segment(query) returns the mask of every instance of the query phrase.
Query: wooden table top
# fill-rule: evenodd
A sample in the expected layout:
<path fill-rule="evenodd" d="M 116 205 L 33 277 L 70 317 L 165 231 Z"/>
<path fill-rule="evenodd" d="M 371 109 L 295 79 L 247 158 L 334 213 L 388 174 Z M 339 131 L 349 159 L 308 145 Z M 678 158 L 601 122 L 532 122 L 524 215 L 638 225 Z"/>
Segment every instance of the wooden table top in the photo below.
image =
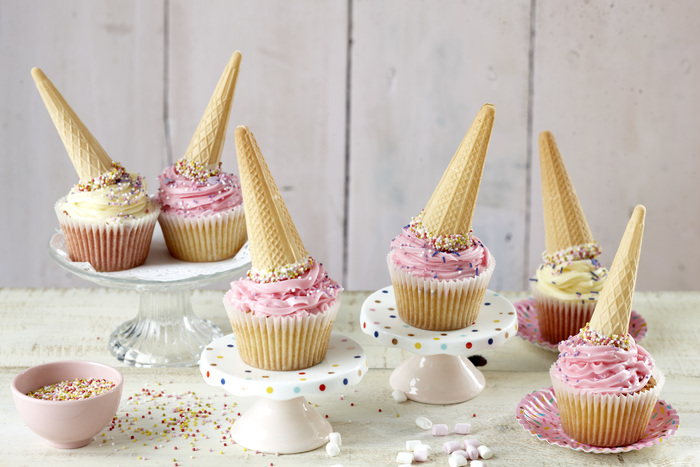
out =
<path fill-rule="evenodd" d="M 204 382 L 198 368 L 136 368 L 123 365 L 110 355 L 106 345 L 113 328 L 136 315 L 139 293 L 102 288 L 68 289 L 0 289 L 0 318 L 2 325 L 0 344 L 0 385 L 5 388 L 0 399 L 0 465 L 153 465 L 180 466 L 249 464 L 281 466 L 312 465 L 396 465 L 396 455 L 405 449 L 406 440 L 419 439 L 433 447 L 427 466 L 449 465 L 441 444 L 456 437 L 437 438 L 415 426 L 415 418 L 422 415 L 449 426 L 466 421 L 472 424 L 472 434 L 495 452 L 487 465 L 607 465 L 613 463 L 641 465 L 697 465 L 700 461 L 700 308 L 700 292 L 637 293 L 634 307 L 647 321 L 648 331 L 642 342 L 667 377 L 661 396 L 678 411 L 681 426 L 676 434 L 659 445 L 627 453 L 602 455 L 575 451 L 541 442 L 520 426 L 514 415 L 519 401 L 530 392 L 550 386 L 548 370 L 557 355 L 514 336 L 501 348 L 482 352 L 488 363 L 482 368 L 487 388 L 473 400 L 453 405 L 429 405 L 413 402 L 396 403 L 388 380 L 392 370 L 411 354 L 382 346 L 361 332 L 359 322 L 360 307 L 370 292 L 344 292 L 342 305 L 334 330 L 358 341 L 367 352 L 370 370 L 357 386 L 338 392 L 307 398 L 344 438 L 339 456 L 330 458 L 323 448 L 300 454 L 276 456 L 246 450 L 227 439 L 227 429 L 255 398 L 236 398 Z M 89 446 L 75 450 L 54 450 L 24 425 L 14 406 L 9 386 L 13 376 L 23 369 L 36 364 L 65 359 L 93 360 L 118 367 L 126 380 L 118 414 L 122 426 L 104 430 Z M 192 302 L 196 315 L 216 322 L 226 334 L 231 331 L 221 302 L 222 290 L 193 291 Z M 187 408 L 205 407 L 213 414 L 207 419 L 186 413 L 181 417 L 189 421 L 184 433 L 171 419 Z M 503 293 L 510 300 L 526 299 L 527 293 Z M 155 393 L 162 395 L 160 401 L 151 397 Z"/>

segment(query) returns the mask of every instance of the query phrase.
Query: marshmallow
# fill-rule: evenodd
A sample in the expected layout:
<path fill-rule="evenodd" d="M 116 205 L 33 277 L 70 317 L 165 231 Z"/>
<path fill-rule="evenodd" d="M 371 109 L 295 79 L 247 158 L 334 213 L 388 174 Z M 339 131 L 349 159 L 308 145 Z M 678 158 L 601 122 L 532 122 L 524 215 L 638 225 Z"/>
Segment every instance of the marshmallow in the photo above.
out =
<path fill-rule="evenodd" d="M 414 453 L 414 460 L 417 462 L 426 462 L 428 459 L 429 454 L 429 450 L 427 446 L 425 445 L 420 445 L 415 448 Z"/>
<path fill-rule="evenodd" d="M 396 459 L 396 463 L 401 464 L 412 464 L 414 459 L 414 454 L 410 452 L 399 452 L 397 455 Z"/>
<path fill-rule="evenodd" d="M 467 456 L 467 452 L 464 450 L 461 449 L 459 450 L 454 451 L 450 454 L 453 456 L 462 456 L 466 458 Z"/>
<path fill-rule="evenodd" d="M 460 450 L 463 448 L 463 444 L 459 441 L 449 441 L 443 444 L 443 449 L 446 454 L 450 454 L 455 451 Z"/>
<path fill-rule="evenodd" d="M 465 435 L 470 433 L 471 425 L 468 423 L 458 423 L 455 425 L 454 432 L 457 434 Z"/>
<path fill-rule="evenodd" d="M 337 456 L 340 452 L 340 448 L 337 444 L 333 442 L 330 442 L 326 444 L 326 451 L 329 456 L 333 457 Z"/>
<path fill-rule="evenodd" d="M 477 460 L 479 457 L 479 453 L 476 447 L 475 447 L 471 445 L 467 445 L 466 444 L 465 449 L 467 453 L 467 458 L 470 460 Z"/>
<path fill-rule="evenodd" d="M 329 442 L 335 443 L 338 447 L 342 446 L 342 441 L 340 433 L 336 432 L 331 432 L 329 435 Z"/>
<path fill-rule="evenodd" d="M 488 459 L 492 457 L 493 453 L 491 449 L 484 445 L 482 445 L 477 447 L 480 456 L 484 459 Z"/>
<path fill-rule="evenodd" d="M 435 436 L 444 436 L 448 434 L 448 429 L 447 425 L 443 424 L 436 424 L 432 426 L 432 435 Z"/>
<path fill-rule="evenodd" d="M 433 425 L 431 421 L 425 417 L 421 416 L 418 416 L 415 421 L 418 427 L 419 427 L 424 430 L 430 430 Z"/>
<path fill-rule="evenodd" d="M 405 393 L 397 389 L 392 392 L 392 396 L 395 401 L 398 402 L 403 402 L 407 401 L 407 397 L 406 397 Z"/>
<path fill-rule="evenodd" d="M 461 456 L 457 455 L 459 456 L 452 456 L 448 459 L 448 463 L 450 467 L 462 467 L 467 465 L 467 460 L 465 457 Z"/>
<path fill-rule="evenodd" d="M 486 467 L 486 463 L 484 461 L 478 460 L 474 460 L 472 461 L 471 462 L 471 467 Z"/>
<path fill-rule="evenodd" d="M 424 444 L 421 444 L 414 447 L 414 452 L 417 450 L 425 450 L 429 452 L 431 449 L 432 448 L 428 445 Z"/>
<path fill-rule="evenodd" d="M 482 444 L 475 438 L 468 438 L 470 439 L 465 439 L 464 443 L 466 447 L 466 445 L 470 445 L 475 447 L 477 448 Z"/>
<path fill-rule="evenodd" d="M 421 441 L 419 440 L 407 440 L 406 443 L 406 449 L 410 451 L 414 451 L 414 450 L 417 446 L 421 445 Z"/>

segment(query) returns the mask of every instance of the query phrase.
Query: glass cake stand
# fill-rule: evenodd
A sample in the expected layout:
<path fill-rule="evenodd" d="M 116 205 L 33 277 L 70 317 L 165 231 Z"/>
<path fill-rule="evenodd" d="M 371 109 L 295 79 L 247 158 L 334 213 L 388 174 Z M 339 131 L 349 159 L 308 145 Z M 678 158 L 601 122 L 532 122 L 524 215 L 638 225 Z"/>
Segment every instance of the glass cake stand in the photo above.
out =
<path fill-rule="evenodd" d="M 222 388 L 235 396 L 255 396 L 258 400 L 232 425 L 231 434 L 233 441 L 245 448 L 268 453 L 291 454 L 313 450 L 328 442 L 332 428 L 328 420 L 306 401 L 305 396 L 317 396 L 358 384 L 368 370 L 366 352 L 356 341 L 332 332 L 326 355 L 320 363 L 312 367 L 296 371 L 269 371 L 252 367 L 243 362 L 237 349 L 234 333 L 214 340 L 202 352 L 199 369 L 208 385 Z"/>
<path fill-rule="evenodd" d="M 398 315 L 393 287 L 389 286 L 370 295 L 362 305 L 360 319 L 363 332 L 375 338 L 384 346 L 398 348 L 415 354 L 396 368 L 391 374 L 390 383 L 393 388 L 404 392 L 407 398 L 419 402 L 433 404 L 452 404 L 467 401 L 477 396 L 485 388 L 485 378 L 467 357 L 481 351 L 500 347 L 509 339 L 516 335 L 518 324 L 514 306 L 507 299 L 487 289 L 476 321 L 466 328 L 450 331 L 432 331 L 420 329 L 406 324 Z"/>
<path fill-rule="evenodd" d="M 199 318 L 194 314 L 191 301 L 191 290 L 223 280 L 235 278 L 250 267 L 250 254 L 247 242 L 233 258 L 224 261 L 205 263 L 191 263 L 178 260 L 169 255 L 160 227 L 156 227 L 148 258 L 143 265 L 125 271 L 107 272 L 96 272 L 89 263 L 72 262 L 69 258 L 62 231 L 58 231 L 51 236 L 49 243 L 49 254 L 60 266 L 81 278 L 102 286 L 139 291 L 139 308 L 135 318 L 123 323 L 112 332 L 109 339 L 110 352 L 119 360 L 129 365 L 140 367 L 193 366 L 197 364 L 202 350 L 212 340 L 223 335 L 221 331 L 212 321 Z"/>

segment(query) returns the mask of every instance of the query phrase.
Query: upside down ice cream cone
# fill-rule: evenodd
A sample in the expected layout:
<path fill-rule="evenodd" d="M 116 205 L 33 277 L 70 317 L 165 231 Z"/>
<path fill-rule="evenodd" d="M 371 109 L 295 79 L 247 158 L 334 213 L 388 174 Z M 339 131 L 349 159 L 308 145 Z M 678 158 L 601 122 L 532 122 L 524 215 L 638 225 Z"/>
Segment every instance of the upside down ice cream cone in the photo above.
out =
<path fill-rule="evenodd" d="M 224 297 L 224 304 L 231 323 L 241 357 L 247 364 L 261 369 L 286 371 L 307 368 L 317 364 L 324 358 L 333 325 L 340 303 L 340 285 L 329 277 L 322 265 L 314 260 L 307 252 L 252 132 L 246 127 L 238 127 L 235 132 L 237 151 L 244 201 L 252 267 L 246 278 L 231 283 L 231 288 Z"/>
<path fill-rule="evenodd" d="M 539 146 L 543 207 L 545 226 L 546 250 L 531 287 L 538 315 L 539 328 L 543 339 L 551 343 L 557 343 L 577 333 L 590 320 L 608 272 L 595 258 L 602 251 L 592 236 L 588 223 L 556 142 L 552 133 L 546 131 L 539 134 Z"/>
<path fill-rule="evenodd" d="M 70 258 L 75 262 L 89 262 L 96 271 L 105 272 L 128 269 L 142 264 L 147 258 L 159 209 L 147 196 L 145 182 L 140 175 L 126 172 L 122 166 L 112 160 L 53 84 L 39 68 L 33 68 L 31 74 L 80 180 L 66 196 L 58 200 L 54 207 L 63 233 Z"/>
<path fill-rule="evenodd" d="M 387 262 L 396 298 L 398 314 L 408 324 L 419 328 L 433 330 L 450 330 L 463 328 L 473 323 L 477 316 L 487 287 L 495 266 L 495 260 L 483 243 L 472 234 L 471 225 L 482 175 L 485 158 L 495 115 L 495 107 L 486 103 L 480 110 L 452 159 L 423 211 L 392 242 Z"/>
<path fill-rule="evenodd" d="M 560 355 L 550 371 L 563 430 L 576 441 L 595 446 L 624 446 L 636 442 L 643 436 L 665 380 L 663 375 L 656 367 L 653 359 L 628 333 L 632 301 L 636 279 L 644 225 L 645 209 L 641 204 L 635 208 L 612 264 L 609 275 L 590 323 L 577 334 L 559 344 Z"/>
<path fill-rule="evenodd" d="M 172 256 L 185 261 L 196 262 L 218 261 L 233 257 L 246 241 L 245 218 L 239 181 L 236 175 L 221 171 L 221 158 L 241 60 L 241 53 L 236 51 L 231 56 L 219 80 L 212 96 L 183 157 L 174 164 L 166 168 L 159 177 L 160 185 L 158 199 L 163 208 L 159 220 L 168 249 Z"/>

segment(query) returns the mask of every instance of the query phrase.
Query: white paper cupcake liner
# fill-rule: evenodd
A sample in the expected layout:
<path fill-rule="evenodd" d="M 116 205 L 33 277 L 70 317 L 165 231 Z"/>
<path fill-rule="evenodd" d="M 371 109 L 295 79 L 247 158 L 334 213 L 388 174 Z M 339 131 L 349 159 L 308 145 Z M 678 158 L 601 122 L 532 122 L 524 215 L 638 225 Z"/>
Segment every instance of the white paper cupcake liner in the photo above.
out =
<path fill-rule="evenodd" d="M 573 388 L 555 377 L 551 377 L 563 430 L 573 439 L 585 444 L 604 447 L 625 446 L 636 442 L 642 438 L 650 420 L 651 414 L 665 381 L 663 374 L 655 367 L 652 372 L 655 385 L 630 394 L 598 394 Z"/>
<path fill-rule="evenodd" d="M 155 225 L 161 208 L 155 203 L 151 203 L 150 212 L 139 218 L 131 218 L 119 223 L 109 223 L 76 219 L 67 214 L 61 207 L 66 202 L 64 197 L 57 201 L 54 207 L 60 225 L 63 232 L 70 259 L 75 262 L 89 262 L 97 272 L 106 272 L 124 270 L 138 266 L 144 263 L 148 255 Z"/>
<path fill-rule="evenodd" d="M 158 220 L 164 235 L 167 248 L 172 256 L 183 261 L 194 262 L 208 262 L 224 260 L 232 257 L 238 252 L 245 242 L 247 237 L 246 233 L 245 216 L 243 205 L 239 205 L 229 211 L 210 216 L 198 217 L 187 217 L 167 212 L 161 212 Z"/>
<path fill-rule="evenodd" d="M 598 300 L 562 300 L 548 296 L 542 293 L 535 282 L 531 286 L 537 312 L 539 328 L 543 339 L 553 344 L 556 344 L 579 332 L 590 320 Z"/>
<path fill-rule="evenodd" d="M 247 364 L 257 368 L 274 371 L 290 371 L 308 368 L 320 363 L 325 356 L 330 338 L 332 328 L 340 306 L 340 299 L 336 299 L 333 305 L 324 312 L 305 316 L 265 316 L 239 310 L 233 306 L 225 295 L 224 305 L 232 326 L 241 359 Z"/>
<path fill-rule="evenodd" d="M 495 259 L 491 255 L 487 268 L 477 276 L 464 279 L 452 280 L 446 280 L 417 277 L 391 262 L 391 252 L 387 257 L 387 262 L 396 299 L 398 313 L 403 321 L 410 325 L 421 329 L 443 331 L 462 329 L 472 324 L 477 318 L 485 292 L 495 267 Z"/>

